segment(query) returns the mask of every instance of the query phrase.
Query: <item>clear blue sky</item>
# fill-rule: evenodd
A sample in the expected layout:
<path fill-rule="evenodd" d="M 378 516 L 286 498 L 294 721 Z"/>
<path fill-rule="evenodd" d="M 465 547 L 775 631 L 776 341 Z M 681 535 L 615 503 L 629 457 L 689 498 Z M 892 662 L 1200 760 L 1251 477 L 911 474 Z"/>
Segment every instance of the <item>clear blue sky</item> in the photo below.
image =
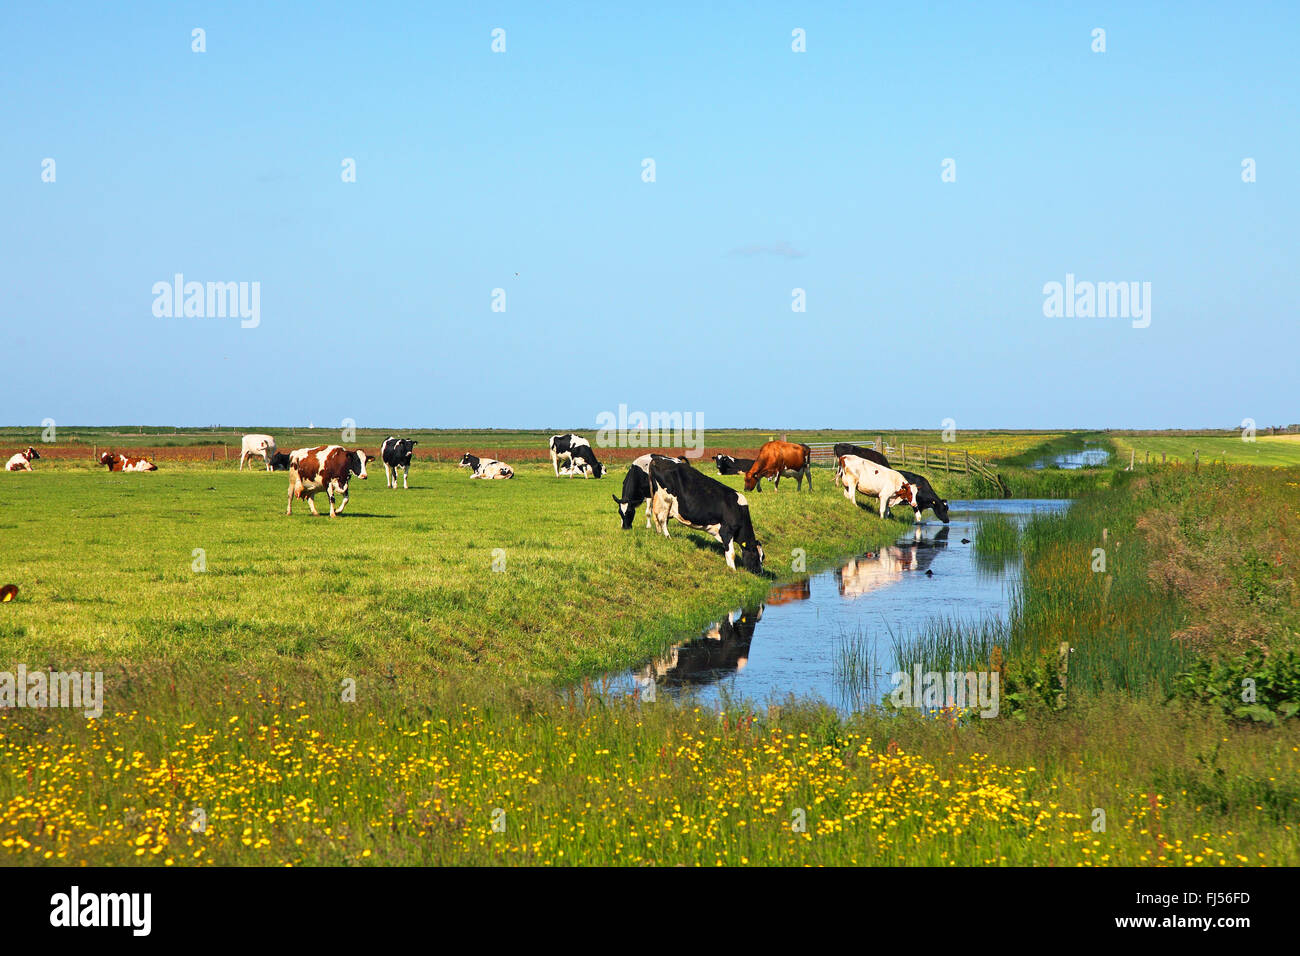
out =
<path fill-rule="evenodd" d="M 1295 4 L 1014 4 L 992 13 L 975 4 L 637 4 L 364 4 L 9 4 L 0 33 L 0 317 L 7 345 L 0 423 L 317 425 L 591 427 L 602 410 L 698 411 L 708 427 L 936 427 L 1187 426 L 1299 422 L 1300 17 Z M 1151 282 L 1152 325 L 1135 330 L 1126 319 L 1044 318 L 1042 286 L 1070 274 L 1081 280 Z M 188 280 L 261 282 L 261 326 L 250 330 L 231 319 L 154 317 L 152 286 L 180 271 Z M 205 28 L 207 53 L 191 53 L 191 28 Z M 791 312 L 792 288 L 807 289 L 807 313 Z M 344 157 L 357 160 L 357 183 L 340 181 Z M 1257 183 L 1242 183 L 1243 158 L 1256 159 Z M 807 53 L 791 52 L 793 28 L 806 30 Z M 956 183 L 940 182 L 943 159 L 956 160 Z M 1106 53 L 1091 51 L 1093 28 L 1106 29 Z M 495 27 L 506 29 L 506 53 L 490 51 Z M 40 181 L 45 157 L 56 159 L 56 182 Z M 496 287 L 508 294 L 505 314 L 490 311 Z M 655 159 L 657 182 L 641 181 L 644 157 Z"/>

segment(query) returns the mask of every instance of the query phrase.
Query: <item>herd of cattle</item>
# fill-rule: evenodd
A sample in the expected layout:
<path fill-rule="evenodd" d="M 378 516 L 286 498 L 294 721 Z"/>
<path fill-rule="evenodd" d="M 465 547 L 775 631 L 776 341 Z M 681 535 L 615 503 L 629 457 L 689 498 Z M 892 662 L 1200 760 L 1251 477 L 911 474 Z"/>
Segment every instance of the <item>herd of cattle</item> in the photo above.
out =
<path fill-rule="evenodd" d="M 743 493 L 695 469 L 687 459 L 650 453 L 635 459 L 624 478 L 622 494 L 613 496 L 624 529 L 631 529 L 637 508 L 646 502 L 646 525 L 667 536 L 670 519 L 713 536 L 722 546 L 728 567 L 735 570 L 737 554 L 746 570 L 760 573 L 765 555 L 751 523 L 748 500 Z M 239 466 L 241 471 L 250 457 L 261 457 L 267 471 L 284 470 L 291 472 L 286 513 L 291 515 L 293 499 L 306 500 L 312 514 L 318 516 L 314 497 L 324 490 L 329 500 L 331 518 L 342 513 L 348 501 L 350 478 L 367 479 L 367 464 L 378 459 L 359 449 L 351 450 L 339 445 L 322 445 L 280 453 L 271 435 L 253 434 L 243 436 Z M 877 498 L 882 520 L 896 504 L 909 505 L 918 524 L 923 511 L 930 510 L 945 524 L 949 521 L 947 501 L 939 497 L 923 475 L 893 468 L 879 450 L 841 442 L 834 446 L 836 484 L 851 503 L 859 493 Z M 756 459 L 738 459 L 718 454 L 714 459 L 719 475 L 744 475 L 744 491 L 762 491 L 761 480 L 768 477 L 778 489 L 781 477 L 793 477 L 800 491 L 805 478 L 812 489 L 811 449 L 808 445 L 774 440 L 763 444 Z M 550 457 L 556 477 L 602 478 L 606 471 L 587 440 L 572 433 L 549 438 Z M 416 440 L 388 436 L 379 451 L 389 488 L 396 488 L 399 475 L 406 489 Z M 501 461 L 465 453 L 458 466 L 469 469 L 471 479 L 513 479 L 515 470 Z M 105 451 L 97 460 L 111 471 L 154 471 L 158 467 L 150 460 Z M 8 460 L 7 471 L 32 471 L 31 462 L 41 457 L 31 446 Z"/>

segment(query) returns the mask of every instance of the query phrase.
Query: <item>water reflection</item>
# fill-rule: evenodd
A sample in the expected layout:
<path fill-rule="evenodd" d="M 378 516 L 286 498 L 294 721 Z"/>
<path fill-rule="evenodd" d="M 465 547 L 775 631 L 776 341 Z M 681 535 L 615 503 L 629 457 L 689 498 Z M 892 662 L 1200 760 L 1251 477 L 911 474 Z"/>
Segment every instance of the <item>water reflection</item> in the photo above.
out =
<path fill-rule="evenodd" d="M 938 552 L 947 547 L 950 526 L 943 526 L 936 531 L 927 533 L 926 526 L 917 526 L 911 536 L 892 546 L 851 559 L 835 572 L 839 593 L 844 598 L 854 600 L 895 583 L 904 572 L 917 571 L 923 573 L 929 570 Z"/>
<path fill-rule="evenodd" d="M 816 696 L 846 712 L 862 705 L 863 700 L 845 698 L 840 670 L 847 639 L 858 649 L 861 663 L 885 675 L 893 670 L 896 642 L 908 642 L 936 617 L 977 620 L 1004 617 L 1020 568 L 1017 559 L 998 572 L 977 563 L 971 544 L 980 515 L 999 512 L 1019 523 L 1036 513 L 1065 509 L 1067 501 L 991 499 L 952 503 L 950 525 L 930 522 L 907 528 L 892 546 L 856 555 L 837 568 L 771 588 L 763 602 L 731 613 L 693 638 L 676 645 L 643 666 L 610 678 L 610 693 L 646 695 L 652 685 L 657 694 L 671 699 L 688 695 L 705 703 L 740 697 L 759 703 L 794 696 Z"/>

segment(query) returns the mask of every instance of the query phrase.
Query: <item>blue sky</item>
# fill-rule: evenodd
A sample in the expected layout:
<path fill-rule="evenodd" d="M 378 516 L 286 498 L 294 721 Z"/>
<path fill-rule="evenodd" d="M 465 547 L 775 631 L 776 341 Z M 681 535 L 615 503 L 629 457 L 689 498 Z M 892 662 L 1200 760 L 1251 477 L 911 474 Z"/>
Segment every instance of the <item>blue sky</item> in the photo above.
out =
<path fill-rule="evenodd" d="M 1295 5 L 1015 4 L 990 12 L 973 4 L 613 5 L 223 3 L 12 5 L 0 36 L 0 206 L 4 212 L 0 307 L 10 367 L 0 391 L 3 424 L 333 424 L 350 417 L 362 426 L 590 427 L 605 410 L 693 411 L 714 427 L 976 427 L 1170 427 L 1297 422 L 1300 92 Z M 260 282 L 260 325 L 244 330 L 236 318 L 156 318 L 152 287 L 179 272 L 188 280 Z M 1151 282 L 1151 326 L 1139 330 L 1124 318 L 1045 318 L 1043 285 L 1078 280 Z M 192 28 L 206 30 L 206 53 L 191 52 Z M 806 30 L 807 53 L 791 52 L 793 29 Z M 357 182 L 341 181 L 343 158 L 356 159 Z M 806 289 L 807 312 L 791 311 L 793 288 Z M 506 53 L 492 53 L 492 29 L 506 30 Z M 1241 162 L 1256 160 L 1257 182 L 1242 182 Z M 944 159 L 955 159 L 956 182 L 940 181 Z M 490 310 L 495 288 L 506 290 L 506 312 Z M 1106 29 L 1106 53 L 1091 50 L 1096 27 Z M 43 159 L 55 159 L 55 182 L 41 182 Z M 654 158 L 656 182 L 642 181 L 642 159 Z"/>

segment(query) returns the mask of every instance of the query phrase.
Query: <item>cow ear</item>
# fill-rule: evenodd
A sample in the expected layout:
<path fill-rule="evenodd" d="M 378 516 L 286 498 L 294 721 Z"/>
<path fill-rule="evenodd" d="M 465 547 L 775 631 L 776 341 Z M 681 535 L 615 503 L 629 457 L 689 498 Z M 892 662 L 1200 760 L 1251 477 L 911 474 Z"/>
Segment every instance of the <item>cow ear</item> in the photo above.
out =
<path fill-rule="evenodd" d="M 621 505 L 625 503 L 619 499 L 616 495 L 611 494 L 611 497 L 616 504 Z"/>

